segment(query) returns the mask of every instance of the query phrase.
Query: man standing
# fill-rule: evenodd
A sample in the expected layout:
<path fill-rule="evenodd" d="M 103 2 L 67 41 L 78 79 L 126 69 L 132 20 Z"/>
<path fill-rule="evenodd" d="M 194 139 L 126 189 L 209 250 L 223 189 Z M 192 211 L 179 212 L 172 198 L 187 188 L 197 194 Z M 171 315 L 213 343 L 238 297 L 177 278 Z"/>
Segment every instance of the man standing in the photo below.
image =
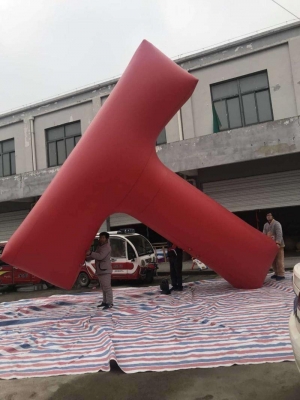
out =
<path fill-rule="evenodd" d="M 110 259 L 111 255 L 111 247 L 108 240 L 110 235 L 106 232 L 101 232 L 99 238 L 99 244 L 94 252 L 89 251 L 85 254 L 88 258 L 95 259 L 96 272 L 103 294 L 103 300 L 101 304 L 96 307 L 103 307 L 103 311 L 107 309 L 112 308 L 113 304 L 113 294 L 111 284 L 111 280 L 112 268 Z"/>
<path fill-rule="evenodd" d="M 268 212 L 266 216 L 268 222 L 264 225 L 263 232 L 266 235 L 271 237 L 276 243 L 278 247 L 278 252 L 273 262 L 272 266 L 274 271 L 274 275 L 270 277 L 279 281 L 285 279 L 284 255 L 284 250 L 285 244 L 284 244 L 282 228 L 281 224 L 273 218 L 272 212 Z"/>
<path fill-rule="evenodd" d="M 177 291 L 181 291 L 183 290 L 182 281 L 182 265 L 183 253 L 182 249 L 178 248 L 176 245 L 169 242 L 168 245 L 168 257 L 170 265 L 170 273 L 172 286 L 171 290 Z"/>

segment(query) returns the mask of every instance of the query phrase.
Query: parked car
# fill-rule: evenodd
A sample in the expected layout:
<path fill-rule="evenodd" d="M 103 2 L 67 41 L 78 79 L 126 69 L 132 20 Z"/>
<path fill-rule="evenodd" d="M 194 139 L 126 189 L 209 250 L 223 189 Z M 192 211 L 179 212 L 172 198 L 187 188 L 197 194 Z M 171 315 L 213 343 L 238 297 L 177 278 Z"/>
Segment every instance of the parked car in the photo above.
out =
<path fill-rule="evenodd" d="M 109 232 L 110 236 L 111 253 L 112 269 L 112 280 L 139 280 L 148 283 L 152 282 L 158 268 L 154 249 L 150 242 L 142 235 L 135 233 L 134 229 L 122 229 L 118 231 Z M 97 278 L 95 274 L 95 261 L 86 261 L 82 266 L 81 270 L 78 277 L 78 283 L 82 286 L 88 286 L 91 280 L 96 280 Z M 96 249 L 98 242 L 98 238 L 97 235 L 92 246 L 92 250 Z"/>
<path fill-rule="evenodd" d="M 289 324 L 289 328 L 291 341 L 295 357 L 296 364 L 300 373 L 300 263 L 295 265 L 293 272 L 293 285 L 294 291 L 296 295 L 294 305 L 294 310 L 290 317 Z"/>
<path fill-rule="evenodd" d="M 49 288 L 55 286 L 47 282 L 45 282 L 41 279 L 29 273 L 18 268 L 13 267 L 5 262 L 1 260 L 1 256 L 5 246 L 7 242 L 0 242 L 0 288 L 1 287 L 20 285 L 45 283 Z"/>
<path fill-rule="evenodd" d="M 134 229 L 123 229 L 118 231 L 110 232 L 110 242 L 112 250 L 111 254 L 112 268 L 112 280 L 139 280 L 147 283 L 151 283 L 158 267 L 154 250 L 151 244 L 144 236 L 135 233 Z M 54 286 L 29 273 L 7 264 L 1 260 L 1 255 L 7 242 L 0 242 L 0 286 L 9 286 L 44 283 L 49 287 Z M 78 284 L 83 287 L 87 287 L 90 282 L 97 279 L 94 261 L 86 261 L 81 265 L 77 280 Z M 98 242 L 98 237 L 97 235 L 92 246 L 92 250 L 96 249 Z"/>

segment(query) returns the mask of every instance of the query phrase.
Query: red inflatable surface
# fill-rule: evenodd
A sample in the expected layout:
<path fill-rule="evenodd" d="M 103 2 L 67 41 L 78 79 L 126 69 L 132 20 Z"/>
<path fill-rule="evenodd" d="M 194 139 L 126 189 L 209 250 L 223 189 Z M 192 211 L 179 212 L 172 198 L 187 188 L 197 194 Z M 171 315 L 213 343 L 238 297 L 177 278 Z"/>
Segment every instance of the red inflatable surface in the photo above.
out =
<path fill-rule="evenodd" d="M 84 261 L 85 255 L 99 227 L 108 216 L 116 212 L 123 212 L 132 215 L 212 268 L 234 286 L 241 288 L 256 288 L 261 286 L 277 251 L 273 241 L 245 223 L 168 169 L 160 162 L 156 154 L 155 145 L 158 134 L 191 95 L 197 83 L 196 79 L 165 56 L 147 41 L 143 41 L 117 85 L 75 148 L 41 198 L 25 220 L 6 245 L 2 258 L 6 261 L 60 287 L 68 289 L 72 287 L 77 277 L 80 263 Z"/>

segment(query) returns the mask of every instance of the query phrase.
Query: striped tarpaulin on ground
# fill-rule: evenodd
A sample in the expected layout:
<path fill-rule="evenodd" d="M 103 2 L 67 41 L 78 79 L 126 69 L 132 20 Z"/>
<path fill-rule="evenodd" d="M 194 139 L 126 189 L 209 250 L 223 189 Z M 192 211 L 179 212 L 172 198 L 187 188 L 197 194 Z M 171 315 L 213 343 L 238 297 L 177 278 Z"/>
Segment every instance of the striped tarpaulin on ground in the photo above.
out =
<path fill-rule="evenodd" d="M 106 311 L 96 307 L 100 297 L 99 291 L 70 295 L 60 295 L 0 304 L 0 378 L 5 379 L 87 373 L 110 370 L 110 360 L 115 360 L 124 372 L 160 371 L 205 367 L 230 366 L 234 364 L 252 364 L 270 362 L 277 362 L 294 359 L 288 332 L 288 321 L 293 305 L 294 295 L 290 273 L 285 281 L 278 283 L 273 281 L 268 277 L 263 288 L 256 290 L 237 290 L 221 279 L 202 281 L 188 284 L 182 292 L 173 292 L 171 296 L 161 295 L 158 287 L 119 289 L 114 291 L 114 308 Z"/>

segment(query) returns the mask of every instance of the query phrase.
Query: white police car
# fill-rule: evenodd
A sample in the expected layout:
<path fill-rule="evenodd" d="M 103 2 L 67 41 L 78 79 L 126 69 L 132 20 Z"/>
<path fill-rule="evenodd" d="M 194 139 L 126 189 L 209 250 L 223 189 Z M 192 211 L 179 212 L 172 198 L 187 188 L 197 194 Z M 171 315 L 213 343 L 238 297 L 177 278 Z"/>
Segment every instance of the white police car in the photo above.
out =
<path fill-rule="evenodd" d="M 135 230 L 130 228 L 125 228 L 118 231 L 109 232 L 110 235 L 109 240 L 111 247 L 112 276 L 112 280 L 139 280 L 148 283 L 152 282 L 157 270 L 157 262 L 154 249 L 150 242 L 142 235 L 135 233 Z M 97 280 L 95 265 L 95 260 L 91 261 L 86 261 L 82 266 L 77 280 L 80 286 L 85 287 L 93 280 Z M 97 240 L 99 235 L 97 235 L 92 248 L 93 251 L 97 246 Z"/>

